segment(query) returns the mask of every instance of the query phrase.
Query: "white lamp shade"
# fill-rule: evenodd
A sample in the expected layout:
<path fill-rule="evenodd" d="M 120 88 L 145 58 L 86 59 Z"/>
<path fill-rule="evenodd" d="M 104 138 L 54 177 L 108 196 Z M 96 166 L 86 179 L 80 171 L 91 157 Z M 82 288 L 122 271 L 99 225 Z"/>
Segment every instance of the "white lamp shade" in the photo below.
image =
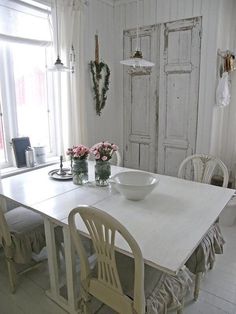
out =
<path fill-rule="evenodd" d="M 127 66 L 138 67 L 153 67 L 155 64 L 149 61 L 147 61 L 143 59 L 141 50 L 139 50 L 137 49 L 134 53 L 132 57 L 129 59 L 124 60 L 120 61 L 120 63 Z"/>
<path fill-rule="evenodd" d="M 129 59 L 120 61 L 120 63 L 127 66 L 138 67 L 152 67 L 156 64 L 153 63 L 140 58 L 131 58 Z"/>
<path fill-rule="evenodd" d="M 71 72 L 71 70 L 67 67 L 63 65 L 55 65 L 47 69 L 49 72 Z"/>
<path fill-rule="evenodd" d="M 64 65 L 61 61 L 59 57 L 59 55 L 55 63 L 52 67 L 48 68 L 48 71 L 53 72 L 71 72 L 71 69 L 65 66 Z"/>

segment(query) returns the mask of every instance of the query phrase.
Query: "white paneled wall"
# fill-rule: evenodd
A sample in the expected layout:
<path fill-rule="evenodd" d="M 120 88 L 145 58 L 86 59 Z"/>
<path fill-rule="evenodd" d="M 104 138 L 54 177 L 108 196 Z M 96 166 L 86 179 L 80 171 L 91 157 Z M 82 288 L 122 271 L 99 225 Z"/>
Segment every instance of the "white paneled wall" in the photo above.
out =
<path fill-rule="evenodd" d="M 115 83 L 114 76 L 114 55 L 115 51 L 114 42 L 114 7 L 112 1 L 98 0 L 90 0 L 84 9 L 85 11 L 85 40 L 85 61 L 88 71 L 86 71 L 87 75 L 86 80 L 85 102 L 88 131 L 87 130 L 88 140 L 88 146 L 102 140 L 110 140 L 114 142 L 118 142 L 120 130 L 118 125 L 119 119 L 116 118 L 121 116 L 121 106 L 117 109 L 114 99 L 114 87 Z M 95 103 L 93 99 L 93 94 L 91 82 L 91 76 L 88 65 L 90 61 L 95 59 L 95 41 L 94 37 L 97 31 L 98 32 L 100 53 L 100 61 L 103 61 L 109 65 L 111 71 L 110 84 L 109 90 L 107 96 L 107 100 L 105 108 L 103 109 L 100 117 L 96 115 L 95 107 Z"/>
<path fill-rule="evenodd" d="M 202 36 L 200 81 L 199 110 L 197 145 L 197 151 L 208 152 L 210 141 L 212 113 L 214 101 L 216 69 L 217 35 L 217 28 L 219 9 L 219 0 L 144 0 L 140 2 L 140 25 L 148 25 L 160 23 L 197 16 L 202 16 L 203 30 Z M 116 1 L 115 12 L 116 45 L 116 59 L 122 59 L 123 49 L 123 29 L 135 28 L 136 24 L 136 1 Z M 115 93 L 115 99 L 120 101 L 117 95 L 122 95 L 122 67 L 117 66 L 115 75 L 116 89 L 119 89 L 119 94 Z"/>
<path fill-rule="evenodd" d="M 94 34 L 98 31 L 100 47 L 100 57 L 111 67 L 111 82 L 106 105 L 100 117 L 96 116 L 94 101 L 93 102 L 90 78 L 90 74 L 87 72 L 86 85 L 86 108 L 88 128 L 88 144 L 90 145 L 103 139 L 111 140 L 115 142 L 123 149 L 123 68 L 119 62 L 123 57 L 123 30 L 136 27 L 136 19 L 137 13 L 136 4 L 136 0 L 88 0 L 89 5 L 86 8 L 86 33 L 85 38 L 86 61 L 87 63 L 94 58 Z M 232 6 L 233 0 L 140 0 L 140 26 L 149 25 L 198 16 L 202 16 L 202 31 L 201 54 L 198 120 L 198 130 L 196 142 L 196 148 L 198 152 L 208 153 L 210 148 L 212 121 L 215 98 L 216 76 L 217 49 L 225 47 L 233 43 L 232 36 L 235 30 L 231 23 L 234 19 Z M 228 29 L 226 35 L 224 29 Z"/>
<path fill-rule="evenodd" d="M 235 157 L 236 151 L 235 132 L 236 110 L 235 108 L 236 104 L 236 99 L 234 90 L 236 85 L 236 72 L 230 73 L 230 78 L 232 82 L 232 94 L 231 101 L 230 105 L 224 108 L 219 108 L 215 107 L 213 114 L 213 122 L 211 144 L 211 150 L 212 154 L 219 155 L 223 161 L 227 164 L 229 170 L 235 171 Z M 235 17 L 236 3 L 234 0 L 230 0 L 226 1 L 221 0 L 220 6 L 218 32 L 217 45 L 220 50 L 223 51 L 229 50 L 236 53 L 235 41 L 236 29 L 236 21 Z"/>

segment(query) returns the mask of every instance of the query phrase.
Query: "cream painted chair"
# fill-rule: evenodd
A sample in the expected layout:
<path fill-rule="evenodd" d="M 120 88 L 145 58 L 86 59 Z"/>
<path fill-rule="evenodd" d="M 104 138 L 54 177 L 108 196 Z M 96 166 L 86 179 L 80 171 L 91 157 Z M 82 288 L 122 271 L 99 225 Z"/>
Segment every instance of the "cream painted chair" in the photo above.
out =
<path fill-rule="evenodd" d="M 189 167 L 193 169 L 193 179 L 194 181 L 204 183 L 211 184 L 211 180 L 215 170 L 217 169 L 217 167 L 221 170 L 223 177 L 223 182 L 222 186 L 227 188 L 229 177 L 229 176 L 227 168 L 223 162 L 220 159 L 210 155 L 198 154 L 194 155 L 192 155 L 186 158 L 181 164 L 179 168 L 178 175 L 179 178 L 186 178 L 186 168 L 187 166 L 192 163 L 192 167 L 191 166 Z M 191 169 L 189 169 L 191 173 L 192 175 L 192 173 Z M 187 179 L 191 179 L 189 176 Z"/>
<path fill-rule="evenodd" d="M 121 156 L 119 150 L 117 150 L 114 154 L 112 158 L 111 159 L 111 164 L 113 164 L 117 166 L 121 166 Z"/>
<path fill-rule="evenodd" d="M 187 262 L 186 265 L 190 271 L 196 275 L 195 280 L 194 298 L 196 301 L 199 295 L 200 285 L 202 275 L 208 268 L 212 269 L 215 259 L 215 254 L 222 254 L 224 241 L 219 225 L 219 221 L 217 220 L 202 240 L 198 247 Z M 188 157 L 182 162 L 179 168 L 178 175 L 179 178 L 191 179 L 197 182 L 211 184 L 211 180 L 216 170 L 220 171 L 223 176 L 223 182 L 222 186 L 227 188 L 228 184 L 229 176 L 227 168 L 223 162 L 219 159 L 213 156 L 200 154 L 196 154 Z"/>
<path fill-rule="evenodd" d="M 14 293 L 16 289 L 17 281 L 17 276 L 24 273 L 39 264 L 38 262 L 34 262 L 32 258 L 32 253 L 38 254 L 46 245 L 43 220 L 40 215 L 24 207 L 18 207 L 5 212 L 4 205 L 5 200 L 1 199 L 0 216 L 0 243 L 3 248 L 8 271 L 11 292 Z M 21 266 L 26 266 L 19 273 L 16 266 Z"/>
<path fill-rule="evenodd" d="M 115 311 L 122 314 L 167 313 L 167 310 L 175 310 L 180 314 L 183 310 L 183 300 L 190 280 L 186 270 L 181 270 L 177 276 L 171 276 L 157 270 L 144 264 L 141 251 L 136 241 L 124 226 L 108 214 L 94 207 L 81 206 L 72 210 L 69 216 L 69 226 L 73 243 L 79 256 L 81 270 L 80 274 L 81 288 L 80 313 L 92 313 L 90 305 L 93 298 L 94 297 Z M 90 265 L 79 233 L 76 227 L 76 219 L 81 217 L 87 228 L 91 238 L 94 247 L 96 258 L 96 265 L 92 270 Z M 134 258 L 129 257 L 115 251 L 115 243 L 116 237 L 122 237 L 127 243 L 131 249 Z M 102 307 L 95 313 L 103 313 L 104 308 Z M 110 309 L 107 313 L 114 313 Z"/>

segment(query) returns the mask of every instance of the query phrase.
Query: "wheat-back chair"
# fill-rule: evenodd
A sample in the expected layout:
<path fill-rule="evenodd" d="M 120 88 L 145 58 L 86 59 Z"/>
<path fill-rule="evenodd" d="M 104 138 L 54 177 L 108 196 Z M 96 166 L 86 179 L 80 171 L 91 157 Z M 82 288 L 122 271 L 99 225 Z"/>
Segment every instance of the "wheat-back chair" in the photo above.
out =
<path fill-rule="evenodd" d="M 219 221 L 217 220 L 210 229 L 201 242 L 186 264 L 190 271 L 196 275 L 195 280 L 194 298 L 196 301 L 199 295 L 200 285 L 202 275 L 208 268 L 212 269 L 215 259 L 215 254 L 222 254 L 224 241 L 219 225 Z M 223 182 L 222 186 L 227 188 L 228 184 L 229 176 L 228 171 L 226 166 L 220 159 L 210 155 L 199 154 L 195 154 L 187 157 L 180 165 L 178 173 L 178 177 L 186 179 L 192 179 L 197 182 L 211 184 L 212 178 L 216 171 L 221 171 L 223 178 Z"/>
<path fill-rule="evenodd" d="M 167 313 L 167 309 L 175 310 L 180 314 L 183 309 L 183 299 L 186 292 L 189 277 L 181 271 L 179 276 L 171 276 L 163 273 L 151 267 L 144 265 L 142 254 L 139 246 L 136 241 L 125 227 L 118 221 L 108 214 L 96 208 L 87 206 L 80 206 L 72 210 L 69 215 L 69 226 L 73 243 L 80 259 L 81 267 L 81 274 L 80 272 L 82 296 L 80 304 L 80 310 L 83 313 L 92 313 L 89 306 L 91 298 L 94 297 L 111 308 L 118 313 L 127 314 L 135 313 L 138 314 L 151 313 L 150 310 L 153 306 L 158 313 Z M 81 217 L 87 228 L 93 244 L 97 261 L 95 269 L 91 269 L 88 260 L 81 238 L 76 226 L 76 218 L 77 214 Z M 115 247 L 116 237 L 121 237 L 126 241 L 132 252 L 133 258 L 125 256 L 116 252 Z"/>

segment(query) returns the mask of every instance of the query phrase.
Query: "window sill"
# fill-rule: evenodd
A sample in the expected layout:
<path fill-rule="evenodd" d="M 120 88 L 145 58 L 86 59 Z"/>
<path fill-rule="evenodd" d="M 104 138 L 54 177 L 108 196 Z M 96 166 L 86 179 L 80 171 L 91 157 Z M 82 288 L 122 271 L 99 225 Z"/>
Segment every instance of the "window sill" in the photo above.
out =
<path fill-rule="evenodd" d="M 1 178 L 5 178 L 16 175 L 26 172 L 32 171 L 38 169 L 45 167 L 49 165 L 52 165 L 58 163 L 58 157 L 51 157 L 53 158 L 48 158 L 47 162 L 39 165 L 37 165 L 33 167 L 23 167 L 19 168 L 15 167 L 10 167 L 2 169 L 1 170 Z"/>

